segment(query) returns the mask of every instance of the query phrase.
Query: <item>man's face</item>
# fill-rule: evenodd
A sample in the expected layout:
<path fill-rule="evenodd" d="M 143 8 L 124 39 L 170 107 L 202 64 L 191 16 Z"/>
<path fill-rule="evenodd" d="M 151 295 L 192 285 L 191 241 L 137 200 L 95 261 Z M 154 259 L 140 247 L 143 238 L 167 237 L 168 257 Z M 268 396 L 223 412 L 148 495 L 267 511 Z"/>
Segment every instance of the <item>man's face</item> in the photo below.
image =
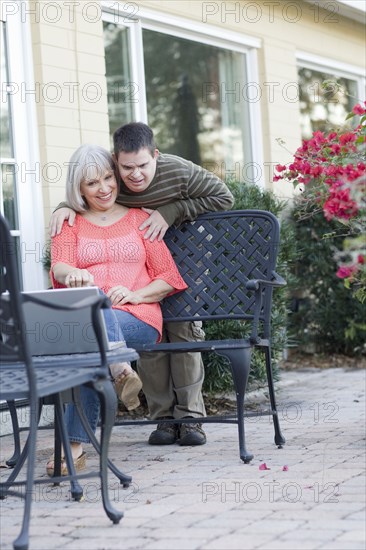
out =
<path fill-rule="evenodd" d="M 157 149 L 155 149 L 153 157 L 148 148 L 143 148 L 136 152 L 120 152 L 117 159 L 118 170 L 124 183 L 129 190 L 133 192 L 141 192 L 147 189 L 154 177 L 156 169 L 156 160 L 159 153 Z"/>

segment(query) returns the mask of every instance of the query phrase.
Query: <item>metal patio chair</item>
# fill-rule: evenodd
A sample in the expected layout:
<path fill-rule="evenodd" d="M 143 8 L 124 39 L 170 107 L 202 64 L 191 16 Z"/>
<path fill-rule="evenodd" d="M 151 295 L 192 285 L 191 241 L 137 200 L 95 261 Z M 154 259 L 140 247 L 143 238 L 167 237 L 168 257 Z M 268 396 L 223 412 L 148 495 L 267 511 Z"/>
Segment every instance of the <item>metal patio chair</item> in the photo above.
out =
<path fill-rule="evenodd" d="M 124 514 L 112 506 L 109 497 L 107 484 L 108 452 L 110 436 L 114 422 L 117 403 L 116 394 L 109 375 L 108 364 L 116 362 L 137 360 L 138 355 L 134 350 L 127 348 L 117 348 L 110 352 L 105 350 L 98 318 L 99 309 L 110 306 L 109 300 L 102 297 L 84 299 L 70 307 L 51 306 L 55 309 L 66 309 L 89 308 L 91 320 L 99 346 L 99 353 L 92 353 L 31 357 L 25 335 L 25 326 L 23 312 L 23 303 L 28 299 L 46 305 L 37 298 L 22 295 L 19 290 L 16 262 L 16 244 L 12 237 L 6 220 L 0 215 L 1 258 L 0 276 L 0 399 L 14 404 L 18 399 L 26 399 L 29 404 L 29 433 L 22 451 L 11 464 L 14 468 L 5 480 L 3 470 L 0 486 L 0 499 L 12 495 L 25 498 L 22 528 L 13 545 L 16 550 L 27 550 L 29 543 L 29 528 L 33 487 L 36 483 L 51 483 L 49 478 L 35 479 L 36 445 L 37 432 L 42 401 L 50 397 L 55 407 L 55 425 L 60 435 L 60 442 L 63 446 L 69 475 L 51 478 L 53 482 L 70 481 L 72 498 L 79 501 L 83 493 L 78 480 L 93 476 L 99 477 L 101 481 L 101 491 L 104 510 L 113 523 L 118 523 Z M 63 394 L 84 384 L 87 384 L 98 392 L 101 404 L 101 429 L 99 470 L 82 474 L 76 474 L 65 424 L 63 410 Z M 17 479 L 27 459 L 26 479 L 18 481 Z M 55 470 L 57 470 L 59 458 L 55 450 Z M 21 486 L 25 486 L 25 492 L 18 491 Z"/>

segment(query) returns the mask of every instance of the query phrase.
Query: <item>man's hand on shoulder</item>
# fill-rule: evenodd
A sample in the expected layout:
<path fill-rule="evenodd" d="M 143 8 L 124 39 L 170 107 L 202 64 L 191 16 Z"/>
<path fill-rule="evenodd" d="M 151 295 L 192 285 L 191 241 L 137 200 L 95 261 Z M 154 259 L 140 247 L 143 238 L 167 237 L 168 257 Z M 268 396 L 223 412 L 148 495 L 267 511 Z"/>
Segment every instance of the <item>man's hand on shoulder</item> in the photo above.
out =
<path fill-rule="evenodd" d="M 142 224 L 139 228 L 141 230 L 147 229 L 144 235 L 144 239 L 149 239 L 152 243 L 156 238 L 158 241 L 162 241 L 167 230 L 169 226 L 162 215 L 156 210 L 142 208 L 142 210 L 150 215 Z"/>
<path fill-rule="evenodd" d="M 50 219 L 49 226 L 49 230 L 51 237 L 60 234 L 64 221 L 68 220 L 68 225 L 73 226 L 75 219 L 76 215 L 75 211 L 67 207 L 62 207 L 53 213 Z"/>

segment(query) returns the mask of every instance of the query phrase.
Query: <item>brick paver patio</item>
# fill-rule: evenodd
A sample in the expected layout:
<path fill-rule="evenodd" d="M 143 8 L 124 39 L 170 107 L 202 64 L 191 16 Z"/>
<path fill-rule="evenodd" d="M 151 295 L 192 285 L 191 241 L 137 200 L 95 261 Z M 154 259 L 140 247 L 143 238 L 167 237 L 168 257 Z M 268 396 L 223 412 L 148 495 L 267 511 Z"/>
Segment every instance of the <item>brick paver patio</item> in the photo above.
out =
<path fill-rule="evenodd" d="M 206 424 L 208 443 L 201 447 L 150 447 L 146 442 L 152 426 L 116 427 L 113 432 L 110 455 L 119 467 L 134 477 L 129 489 L 123 489 L 111 474 L 109 482 L 113 504 L 125 514 L 119 525 L 112 525 L 105 515 L 101 504 L 98 480 L 84 480 L 85 500 L 79 503 L 70 500 L 67 483 L 60 487 L 38 486 L 35 490 L 31 524 L 30 549 L 108 550 L 125 549 L 174 550 L 255 549 L 267 550 L 288 549 L 365 550 L 365 369 L 330 368 L 284 371 L 277 392 L 280 409 L 281 426 L 287 442 L 283 449 L 277 449 L 273 442 L 273 428 L 269 417 L 247 419 L 246 426 L 248 449 L 256 455 L 250 465 L 243 465 L 238 456 L 236 425 Z M 3 550 L 9 550 L 19 530 L 22 513 L 22 500 L 10 497 L 1 503 L 0 545 Z M 42 430 L 39 437 L 37 473 L 45 476 L 45 461 L 52 451 L 53 430 Z M 12 436 L 5 436 L 0 439 L 2 464 L 12 453 Z M 97 455 L 88 449 L 88 465 L 96 465 Z M 258 469 L 264 462 L 269 470 Z"/>

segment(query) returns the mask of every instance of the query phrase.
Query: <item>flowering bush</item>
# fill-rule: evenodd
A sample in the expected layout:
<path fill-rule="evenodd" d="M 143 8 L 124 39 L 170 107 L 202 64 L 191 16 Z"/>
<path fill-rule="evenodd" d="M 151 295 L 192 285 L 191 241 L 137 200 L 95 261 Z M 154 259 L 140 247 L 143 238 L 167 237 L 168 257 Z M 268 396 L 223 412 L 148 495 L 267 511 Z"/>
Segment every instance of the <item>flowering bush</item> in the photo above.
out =
<path fill-rule="evenodd" d="M 287 166 L 277 165 L 274 181 L 285 179 L 291 181 L 302 194 L 300 214 L 303 220 L 321 209 L 327 221 L 336 220 L 346 229 L 343 250 L 337 253 L 338 268 L 337 276 L 345 280 L 346 286 L 354 288 L 356 297 L 362 302 L 366 300 L 366 238 L 365 234 L 366 210 L 366 172 L 365 157 L 366 135 L 366 111 L 364 106 L 356 104 L 347 118 L 360 117 L 359 124 L 353 129 L 340 129 L 332 131 L 326 135 L 319 131 L 314 132 L 312 138 L 303 142 L 294 155 L 294 161 Z"/>

